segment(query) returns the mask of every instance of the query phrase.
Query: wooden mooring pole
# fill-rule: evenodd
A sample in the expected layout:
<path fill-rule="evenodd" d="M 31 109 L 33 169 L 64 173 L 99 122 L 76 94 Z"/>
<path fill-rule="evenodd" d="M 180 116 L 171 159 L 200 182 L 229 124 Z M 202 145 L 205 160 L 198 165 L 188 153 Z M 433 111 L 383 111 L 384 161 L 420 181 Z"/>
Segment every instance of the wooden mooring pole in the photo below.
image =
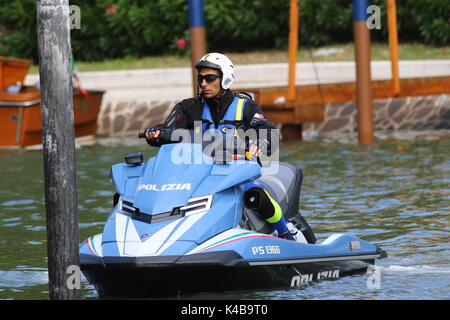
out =
<path fill-rule="evenodd" d="M 400 93 L 399 67 L 398 56 L 398 32 L 397 28 L 396 5 L 396 0 L 387 0 L 387 9 L 388 29 L 388 33 L 390 52 L 391 65 L 392 75 L 392 92 L 393 96 L 398 96 Z"/>
<path fill-rule="evenodd" d="M 356 85 L 358 134 L 360 143 L 372 143 L 374 134 L 373 117 L 372 92 L 371 81 L 371 66 L 370 31 L 367 25 L 367 16 L 368 0 L 353 0 L 353 15 L 354 37 L 355 48 L 356 68 Z"/>
<path fill-rule="evenodd" d="M 296 70 L 297 55 L 298 47 L 298 40 L 299 18 L 299 8 L 298 4 L 299 0 L 291 0 L 290 3 L 289 33 L 289 38 L 288 57 L 289 65 L 288 86 L 288 90 L 287 101 L 296 101 L 296 88 L 295 84 Z"/>
<path fill-rule="evenodd" d="M 204 14 L 204 5 L 203 0 L 188 0 L 188 15 L 190 36 L 191 58 L 192 71 L 193 85 L 193 91 L 194 97 L 198 95 L 197 75 L 197 71 L 195 68 L 196 63 L 206 54 L 205 25 Z"/>
<path fill-rule="evenodd" d="M 296 76 L 296 69 L 298 46 L 299 20 L 299 0 L 290 0 L 289 27 L 289 33 L 288 56 L 288 65 L 289 69 L 288 78 L 287 102 L 296 102 L 297 98 L 296 93 L 296 86 L 295 82 Z M 302 139 L 302 123 L 283 123 L 281 129 L 283 141 L 293 141 Z"/>
<path fill-rule="evenodd" d="M 39 65 L 41 96 L 41 107 L 43 126 L 43 146 L 45 185 L 46 219 L 47 231 L 49 288 L 49 299 L 80 299 L 79 280 L 79 275 L 72 272 L 79 270 L 79 246 L 76 181 L 73 102 L 73 95 L 71 69 L 71 54 L 69 15 L 69 0 L 37 0 L 37 31 L 39 51 Z"/>

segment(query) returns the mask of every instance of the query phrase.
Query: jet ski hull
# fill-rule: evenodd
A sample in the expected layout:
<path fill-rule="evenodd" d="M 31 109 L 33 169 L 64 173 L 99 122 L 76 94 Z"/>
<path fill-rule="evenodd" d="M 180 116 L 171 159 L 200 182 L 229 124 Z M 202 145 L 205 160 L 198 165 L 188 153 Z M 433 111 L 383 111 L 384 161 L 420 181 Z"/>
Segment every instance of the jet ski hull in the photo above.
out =
<path fill-rule="evenodd" d="M 378 247 L 354 236 L 342 234 L 333 234 L 318 244 L 311 229 L 298 212 L 299 198 L 303 171 L 288 164 L 272 161 L 265 167 L 254 161 L 234 160 L 224 163 L 223 159 L 216 160 L 204 154 L 201 144 L 176 143 L 163 145 L 156 156 L 143 163 L 143 156 L 134 154 L 125 157 L 125 163 L 117 164 L 111 168 L 110 179 L 116 191 L 112 210 L 107 219 L 102 233 L 89 237 L 80 246 L 80 268 L 90 283 L 94 285 L 102 297 L 142 298 L 175 296 L 201 292 L 282 288 L 306 286 L 315 281 L 325 279 L 335 279 L 348 275 L 363 273 L 379 258 L 383 258 L 383 253 Z M 245 207 L 244 185 L 251 181 L 259 183 L 279 204 L 286 220 L 292 223 L 292 234 L 296 236 L 296 241 L 277 238 L 272 226 L 255 212 Z M 178 161 L 181 154 L 189 156 L 182 161 Z M 193 164 L 188 159 L 202 160 Z"/>
<path fill-rule="evenodd" d="M 375 259 L 382 257 L 383 252 L 376 252 L 351 256 L 304 258 L 293 260 L 246 261 L 238 254 L 232 251 L 203 253 L 185 256 L 175 256 L 100 258 L 99 263 L 82 264 L 81 268 L 88 281 L 94 284 L 101 297 L 109 297 L 148 298 L 183 295 L 202 292 L 214 292 L 232 290 L 247 290 L 295 287 L 304 287 L 321 280 L 329 280 L 357 274 L 364 274 L 369 266 L 374 264 Z"/>

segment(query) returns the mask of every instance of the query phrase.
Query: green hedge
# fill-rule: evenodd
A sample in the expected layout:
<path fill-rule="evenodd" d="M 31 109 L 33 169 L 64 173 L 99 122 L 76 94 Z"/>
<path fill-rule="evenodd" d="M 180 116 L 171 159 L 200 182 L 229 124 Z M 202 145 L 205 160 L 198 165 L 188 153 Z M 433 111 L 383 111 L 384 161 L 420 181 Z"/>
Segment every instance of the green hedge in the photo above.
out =
<path fill-rule="evenodd" d="M 91 61 L 129 56 L 136 57 L 181 52 L 175 41 L 180 38 L 188 38 L 187 0 L 73 0 L 69 3 L 81 7 L 81 30 L 72 30 L 72 47 L 76 60 Z M 242 51 L 265 48 L 286 48 L 289 29 L 289 0 L 205 0 L 205 16 L 207 31 L 208 50 L 224 50 Z M 314 46 L 353 41 L 352 0 L 300 0 L 301 45 Z M 448 0 L 398 0 L 397 5 L 399 36 L 399 41 L 415 41 L 438 46 L 450 45 L 450 30 Z M 35 0 L 9 0 L 0 4 L 0 55 L 4 55 L 37 59 L 36 20 Z M 372 30 L 373 41 L 387 41 L 386 0 L 370 0 L 370 4 L 380 5 L 382 14 L 382 30 Z"/>

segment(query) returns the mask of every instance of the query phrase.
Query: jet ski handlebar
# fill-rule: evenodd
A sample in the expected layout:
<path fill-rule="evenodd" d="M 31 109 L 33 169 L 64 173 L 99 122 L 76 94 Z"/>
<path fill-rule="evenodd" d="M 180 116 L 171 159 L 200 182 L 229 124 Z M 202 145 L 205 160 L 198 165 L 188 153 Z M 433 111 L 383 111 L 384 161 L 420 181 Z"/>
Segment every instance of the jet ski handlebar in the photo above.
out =
<path fill-rule="evenodd" d="M 151 132 L 159 130 L 160 132 L 158 136 L 158 139 L 169 141 L 171 135 L 171 131 L 163 128 L 154 127 L 152 128 L 148 128 L 143 132 L 138 132 L 138 138 L 142 138 L 146 139 L 146 132 Z"/>
<path fill-rule="evenodd" d="M 245 150 L 245 157 L 237 154 L 232 154 L 228 152 L 220 152 L 213 157 L 220 162 L 220 161 L 227 162 L 233 160 L 256 160 L 261 165 L 259 157 L 254 157 L 250 154 L 249 150 L 250 150 L 250 142 L 235 136 L 233 137 L 234 141 L 234 149 L 239 150 Z M 138 132 L 138 138 L 146 138 L 146 132 L 153 132 L 159 130 L 160 132 L 157 138 L 166 141 L 171 141 L 176 142 L 171 139 L 171 135 L 172 131 L 164 128 L 158 127 L 154 127 L 152 128 L 148 128 L 143 132 Z"/>
<path fill-rule="evenodd" d="M 138 138 L 141 138 L 146 139 L 146 133 L 149 132 L 154 132 L 159 130 L 160 132 L 157 138 L 158 139 L 160 139 L 164 141 L 171 141 L 175 142 L 177 141 L 171 138 L 172 130 L 167 129 L 159 127 L 154 127 L 152 128 L 148 128 L 143 132 L 138 132 Z M 234 138 L 233 136 L 234 142 L 234 146 L 238 148 L 238 149 L 242 149 L 249 150 L 249 142 L 235 136 Z"/>

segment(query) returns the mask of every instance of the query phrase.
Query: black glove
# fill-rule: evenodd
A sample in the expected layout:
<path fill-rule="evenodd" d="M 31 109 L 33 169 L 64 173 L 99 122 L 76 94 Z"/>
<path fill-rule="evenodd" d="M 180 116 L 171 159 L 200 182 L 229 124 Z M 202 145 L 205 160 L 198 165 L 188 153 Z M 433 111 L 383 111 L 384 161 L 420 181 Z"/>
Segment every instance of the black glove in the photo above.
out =
<path fill-rule="evenodd" d="M 145 129 L 144 133 L 150 132 L 154 132 L 158 130 L 160 130 L 160 133 L 158 137 L 154 139 L 152 138 L 147 138 L 146 136 L 146 142 L 151 146 L 159 147 L 166 142 L 167 135 L 165 134 L 165 130 L 163 125 L 159 125 Z"/>

